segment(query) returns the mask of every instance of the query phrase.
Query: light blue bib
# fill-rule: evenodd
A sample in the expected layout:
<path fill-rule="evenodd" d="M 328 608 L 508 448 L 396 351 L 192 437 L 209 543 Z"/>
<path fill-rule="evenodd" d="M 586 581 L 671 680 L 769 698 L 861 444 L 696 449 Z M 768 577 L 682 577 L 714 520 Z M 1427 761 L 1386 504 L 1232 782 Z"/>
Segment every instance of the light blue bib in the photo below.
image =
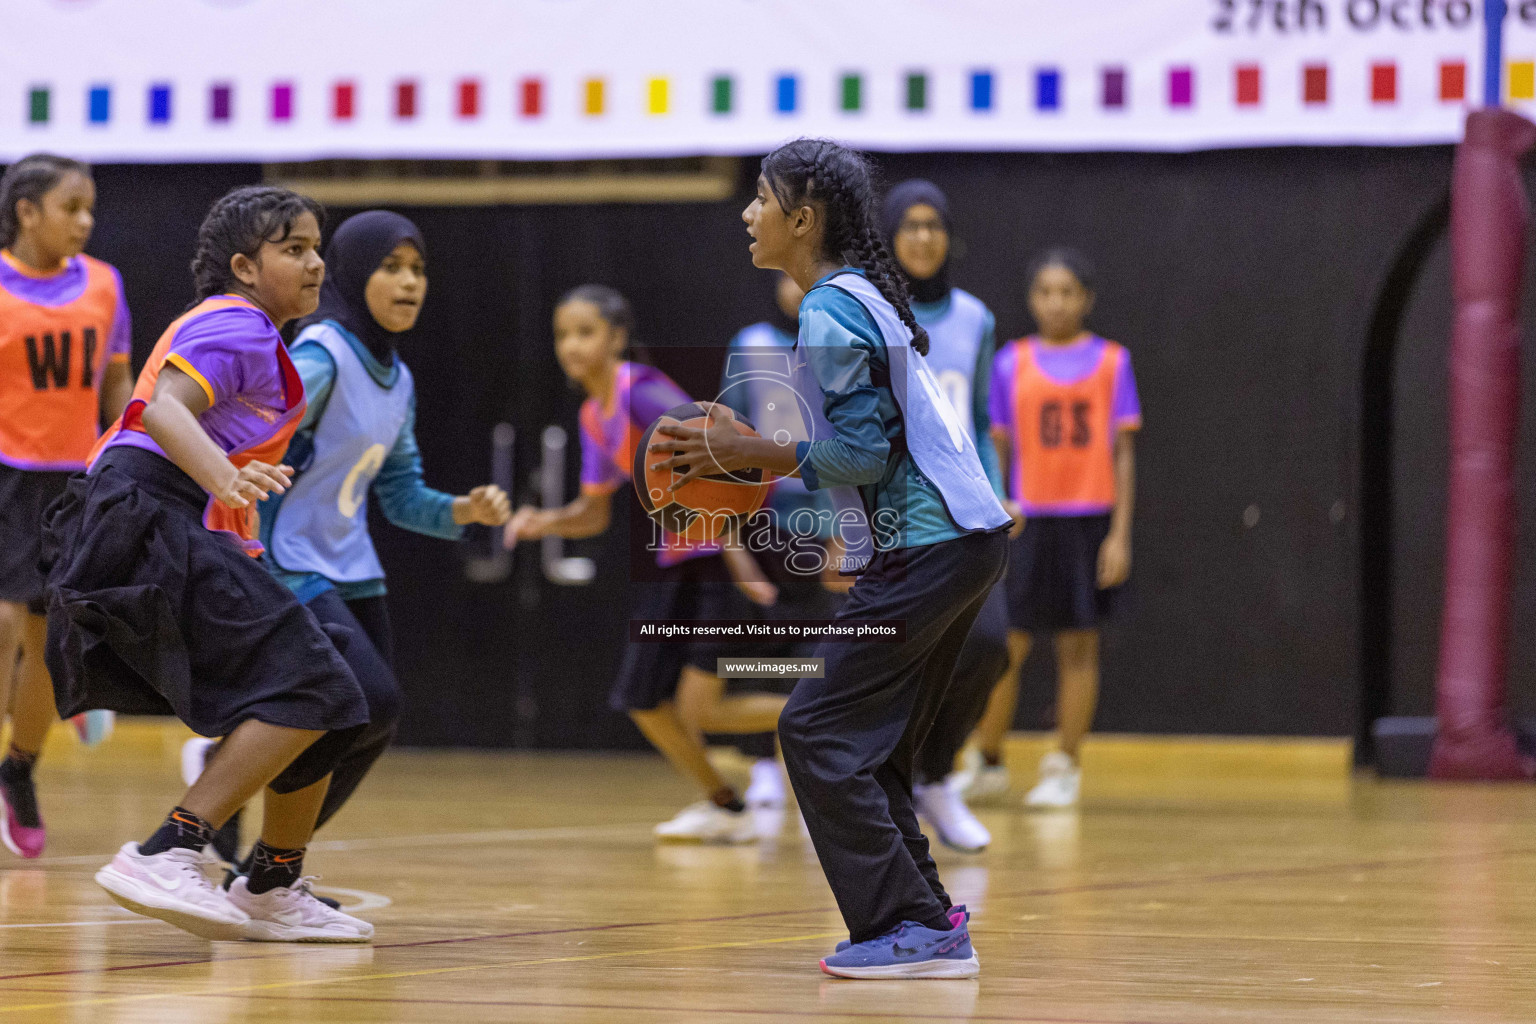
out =
<path fill-rule="evenodd" d="M 987 480 L 973 441 L 925 360 L 911 352 L 911 335 L 892 306 L 864 276 L 843 272 L 827 282 L 857 299 L 878 327 L 887 350 L 892 392 L 902 413 L 908 453 L 916 467 L 938 490 L 949 515 L 959 527 L 972 533 L 1002 529 L 1011 522 Z M 841 572 L 860 572 L 876 551 L 892 547 L 898 535 L 900 523 L 871 522 L 858 489 L 851 487 L 826 487 L 834 506 L 834 531 L 847 549 Z M 835 430 L 825 417 L 821 391 L 802 346 L 797 346 L 793 360 L 797 391 L 806 398 L 812 420 L 805 425 L 812 441 L 834 438 Z"/>
<path fill-rule="evenodd" d="M 949 399 L 973 444 L 976 440 L 973 405 L 976 368 L 989 311 L 979 299 L 961 289 L 955 288 L 950 291 L 948 307 L 943 315 L 932 322 L 920 321 L 930 336 L 930 350 L 926 358 L 942 393 Z"/>
<path fill-rule="evenodd" d="M 382 578 L 384 573 L 367 529 L 367 502 L 369 490 L 408 417 L 413 394 L 413 378 L 397 356 L 398 376 L 388 388 L 375 381 L 341 330 L 326 322 L 305 332 L 305 343 L 320 344 L 332 358 L 338 372 L 313 436 L 313 454 L 275 510 L 270 545 L 275 562 L 286 571 L 318 573 L 338 583 Z"/>

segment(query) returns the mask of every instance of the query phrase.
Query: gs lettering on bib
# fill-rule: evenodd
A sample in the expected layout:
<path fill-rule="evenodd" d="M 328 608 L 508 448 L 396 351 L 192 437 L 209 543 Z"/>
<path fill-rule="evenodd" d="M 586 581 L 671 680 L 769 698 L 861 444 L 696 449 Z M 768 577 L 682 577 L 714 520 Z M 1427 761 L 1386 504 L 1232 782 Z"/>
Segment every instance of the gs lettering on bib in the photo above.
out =
<path fill-rule="evenodd" d="M 1001 382 L 1010 392 L 1006 418 L 1013 428 L 1013 493 L 1027 515 L 1093 515 L 1111 511 L 1116 499 L 1114 448 L 1117 431 L 1139 426 L 1140 414 L 1129 372 L 1129 357 L 1122 345 L 1093 337 L 1082 352 L 1071 353 L 1082 374 L 1061 380 L 1043 366 L 1042 343 L 1034 338 L 1013 343 L 1011 378 Z"/>

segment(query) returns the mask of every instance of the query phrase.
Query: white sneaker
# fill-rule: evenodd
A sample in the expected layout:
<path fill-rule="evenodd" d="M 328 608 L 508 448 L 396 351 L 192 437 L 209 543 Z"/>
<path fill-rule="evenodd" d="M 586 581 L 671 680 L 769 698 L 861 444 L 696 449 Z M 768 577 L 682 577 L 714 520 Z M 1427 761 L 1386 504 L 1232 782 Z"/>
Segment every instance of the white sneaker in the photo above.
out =
<path fill-rule="evenodd" d="M 753 816 L 746 812 L 731 812 L 706 800 L 688 806 L 669 821 L 657 825 L 653 831 L 657 838 L 666 841 L 736 844 L 756 842 L 759 838 Z"/>
<path fill-rule="evenodd" d="M 777 760 L 772 758 L 764 758 L 754 761 L 751 767 L 750 782 L 743 796 L 744 803 L 750 808 L 784 808 L 787 798 L 783 772 Z"/>
<path fill-rule="evenodd" d="M 969 803 L 978 805 L 1001 802 L 1010 790 L 1011 782 L 1008 770 L 1005 765 L 988 766 L 980 752 L 971 747 L 962 754 L 962 768 L 951 775 L 947 781 L 955 793 Z"/>
<path fill-rule="evenodd" d="M 991 841 L 991 834 L 969 809 L 961 797 L 944 782 L 915 786 L 913 793 L 914 806 L 919 817 L 933 827 L 939 840 L 945 845 L 963 852 L 981 852 Z"/>
<path fill-rule="evenodd" d="M 1051 751 L 1042 758 L 1039 770 L 1040 780 L 1025 798 L 1025 806 L 1040 808 L 1070 808 L 1078 804 L 1081 778 L 1081 771 L 1077 763 L 1063 751 Z"/>
<path fill-rule="evenodd" d="M 188 787 L 194 785 L 202 773 L 211 750 L 216 745 L 216 741 L 201 737 L 193 737 L 182 744 L 180 759 L 182 779 Z"/>
<path fill-rule="evenodd" d="M 249 915 L 242 937 L 249 941 L 327 943 L 363 943 L 371 941 L 374 931 L 371 924 L 328 906 L 315 897 L 309 884 L 318 876 L 305 876 L 289 887 L 279 887 L 260 894 L 251 894 L 245 875 L 234 880 L 228 892 L 229 901 Z"/>
<path fill-rule="evenodd" d="M 95 879 L 117 903 L 136 913 L 161 920 L 204 938 L 216 940 L 238 940 L 244 936 L 243 928 L 249 918 L 246 912 L 231 903 L 225 892 L 210 881 L 201 869 L 202 857 L 199 851 L 176 847 L 155 855 L 143 856 L 136 841 L 124 845 L 111 862 L 96 873 Z"/>

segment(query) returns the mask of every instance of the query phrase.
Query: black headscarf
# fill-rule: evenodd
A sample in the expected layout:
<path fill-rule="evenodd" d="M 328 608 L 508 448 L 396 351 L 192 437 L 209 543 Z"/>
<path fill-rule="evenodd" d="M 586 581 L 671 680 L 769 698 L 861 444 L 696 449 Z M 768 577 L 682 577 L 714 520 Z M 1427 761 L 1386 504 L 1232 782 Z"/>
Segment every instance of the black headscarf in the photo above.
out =
<path fill-rule="evenodd" d="M 395 344 L 400 336 L 379 325 L 367 307 L 365 292 L 369 279 L 398 244 L 409 241 L 425 257 L 425 246 L 419 228 L 406 217 L 389 211 L 371 210 L 350 217 L 335 230 L 324 253 L 326 272 L 319 305 L 315 313 L 301 321 L 300 328 L 325 320 L 335 321 L 363 342 L 375 359 L 386 365 L 393 362 Z"/>
<path fill-rule="evenodd" d="M 923 204 L 933 207 L 937 212 L 947 233 L 953 234 L 947 196 L 938 186 L 925 179 L 909 179 L 894 186 L 887 195 L 882 210 L 882 229 L 893 250 L 898 229 L 906 213 L 912 206 Z M 949 280 L 949 260 L 948 255 L 936 274 L 925 280 L 915 280 L 907 273 L 913 298 L 920 302 L 936 302 L 947 296 L 951 287 Z"/>

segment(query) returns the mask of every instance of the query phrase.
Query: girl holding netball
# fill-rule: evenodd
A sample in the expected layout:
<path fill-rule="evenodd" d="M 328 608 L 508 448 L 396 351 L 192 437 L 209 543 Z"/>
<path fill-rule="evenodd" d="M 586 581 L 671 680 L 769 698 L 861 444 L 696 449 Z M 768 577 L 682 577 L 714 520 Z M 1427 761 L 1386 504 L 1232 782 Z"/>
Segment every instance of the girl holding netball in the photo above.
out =
<path fill-rule="evenodd" d="M 976 735 L 981 764 L 968 766 L 967 788 L 975 799 L 998 795 L 1009 787 L 1001 746 L 1014 717 L 1019 673 L 1035 634 L 1054 633 L 1058 666 L 1057 745 L 1041 760 L 1039 781 L 1026 797 L 1027 805 L 1044 808 L 1068 808 L 1079 802 L 1079 746 L 1091 727 L 1099 690 L 1099 627 L 1111 611 L 1116 592 L 1129 576 L 1135 475 L 1134 434 L 1141 424 L 1141 410 L 1129 355 L 1123 347 L 1084 329 L 1094 301 L 1094 276 L 1086 259 L 1071 250 L 1058 248 L 1044 254 L 1031 266 L 1029 302 L 1040 333 L 1008 344 L 995 359 L 990 400 L 994 440 L 1010 475 L 1010 493 L 1026 523 L 1013 546 L 1008 583 L 1010 668 L 996 687 Z"/>
<path fill-rule="evenodd" d="M 588 395 L 579 412 L 582 459 L 581 492 L 575 500 L 558 509 L 519 508 L 507 525 L 504 537 L 507 546 L 552 535 L 573 539 L 597 536 L 609 527 L 614 493 L 629 482 L 640 435 L 661 414 L 691 399 L 659 369 L 623 358 L 634 323 L 628 301 L 611 287 L 587 284 L 566 293 L 554 313 L 555 348 L 561 369 Z M 726 695 L 715 671 L 718 656 L 736 653 L 721 644 L 693 642 L 628 643 L 609 704 L 627 715 L 678 772 L 696 783 L 706 797 L 654 829 L 659 839 L 733 843 L 754 842 L 758 837 L 755 821 L 735 789 L 727 784 L 708 761 L 700 732 L 746 735 L 773 731 L 785 698 L 767 694 Z M 731 572 L 717 544 L 690 543 L 663 532 L 659 546 L 637 537 L 639 545 L 656 547 L 657 574 L 641 583 L 632 619 L 739 619 L 751 615 L 732 583 Z M 636 502 L 634 516 L 641 528 L 652 526 Z M 686 720 L 678 706 L 690 708 Z"/>
<path fill-rule="evenodd" d="M 709 429 L 662 427 L 668 437 L 649 446 L 657 468 L 679 471 L 677 487 L 700 475 L 752 468 L 801 477 L 808 488 L 831 490 L 845 542 L 844 569 L 860 573 L 838 618 L 903 620 L 906 640 L 899 644 L 828 641 L 818 646 L 825 677 L 799 681 L 778 724 L 783 753 L 807 828 L 850 933 L 848 943 L 820 962 L 827 974 L 856 978 L 973 977 L 979 970 L 964 908 L 951 906 L 912 808 L 914 757 L 946 694 L 961 648 L 989 592 L 1004 572 L 1009 518 L 989 486 L 975 447 L 924 361 L 929 339 L 911 312 L 906 286 L 880 235 L 871 170 L 861 156 L 827 140 L 798 140 L 764 158 L 755 198 L 744 212 L 754 265 L 786 271 L 804 290 L 794 371 L 798 389 L 813 413 L 813 438 L 788 445 L 738 434 L 723 411 Z"/>
<path fill-rule="evenodd" d="M 96 446 L 88 473 L 73 476 L 45 523 L 47 658 L 61 712 L 100 707 L 126 712 L 174 714 L 201 736 L 224 736 L 222 749 L 148 840 L 127 843 L 95 877 L 120 905 L 208 938 L 366 943 L 373 926 L 320 903 L 303 877 L 304 854 L 333 769 L 368 722 L 368 702 L 349 668 L 315 618 L 257 560 L 255 507 L 268 494 L 287 490 L 293 471 L 281 461 L 305 408 L 303 386 L 278 332 L 286 322 L 315 311 L 325 270 L 319 253 L 322 210 L 314 202 L 282 188 L 244 187 L 215 202 L 200 228 L 193 266 L 197 303 L 165 329 L 123 414 Z M 264 817 L 250 872 L 225 893 L 201 871 L 202 852 L 219 826 L 264 788 Z"/>
<path fill-rule="evenodd" d="M 70 474 L 83 468 L 102 426 L 121 414 L 133 385 L 129 361 L 132 334 L 120 276 L 112 266 L 82 254 L 94 226 L 95 189 L 88 166 L 56 155 L 34 154 L 12 164 L 0 180 L 0 719 L 8 702 L 12 725 L 9 748 L 0 764 L 0 840 L 16 855 L 32 859 L 42 854 L 47 836 L 35 795 L 33 772 L 57 712 L 43 655 L 47 627 L 42 603 L 43 579 L 38 570 L 43 511 L 63 491 Z M 15 668 L 14 690 L 8 686 Z"/>

